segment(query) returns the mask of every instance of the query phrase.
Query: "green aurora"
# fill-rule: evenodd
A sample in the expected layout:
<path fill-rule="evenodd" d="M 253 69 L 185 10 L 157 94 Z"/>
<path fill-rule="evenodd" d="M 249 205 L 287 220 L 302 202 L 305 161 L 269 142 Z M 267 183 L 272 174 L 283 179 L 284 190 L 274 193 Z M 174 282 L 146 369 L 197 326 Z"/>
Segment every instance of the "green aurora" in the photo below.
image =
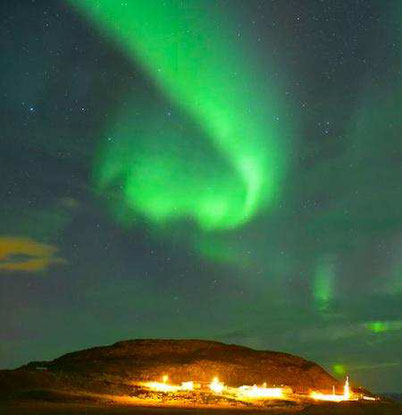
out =
<path fill-rule="evenodd" d="M 133 63 L 139 65 L 176 110 L 180 117 L 167 117 L 164 109 L 151 102 L 142 103 L 143 118 L 135 118 L 133 108 L 139 105 L 134 95 L 127 98 L 132 104 L 117 110 L 114 121 L 105 127 L 105 138 L 95 165 L 94 178 L 96 187 L 101 194 L 110 194 L 113 189 L 119 189 L 112 202 L 112 209 L 116 217 L 129 224 L 140 216 L 155 224 L 164 224 L 177 219 L 192 219 L 204 230 L 233 229 L 247 222 L 260 210 L 270 206 L 279 192 L 281 177 L 285 168 L 284 145 L 289 129 L 281 120 L 282 108 L 277 89 L 272 78 L 273 64 L 260 61 L 254 53 L 251 37 L 237 30 L 230 22 L 230 12 L 215 5 L 172 0 L 164 2 L 137 1 L 133 3 L 108 0 L 82 1 L 69 1 L 93 21 L 105 36 L 110 36 Z"/>
<path fill-rule="evenodd" d="M 292 353 L 318 362 L 338 377 L 349 375 L 352 382 L 376 391 L 400 391 L 402 316 L 402 146 L 401 1 L 329 2 L 298 2 L 226 0 L 210 1 L 131 0 L 118 2 L 86 0 L 44 1 L 5 0 L 0 4 L 3 11 L 3 131 L 1 143 L 2 215 L 0 238 L 5 251 L 1 273 L 4 332 L 0 360 L 3 368 L 17 367 L 31 360 L 45 360 L 74 350 L 136 337 L 203 338 Z M 38 267 L 31 260 L 33 252 L 9 243 L 15 239 L 24 248 L 27 238 L 33 247 L 53 246 L 55 255 Z"/>

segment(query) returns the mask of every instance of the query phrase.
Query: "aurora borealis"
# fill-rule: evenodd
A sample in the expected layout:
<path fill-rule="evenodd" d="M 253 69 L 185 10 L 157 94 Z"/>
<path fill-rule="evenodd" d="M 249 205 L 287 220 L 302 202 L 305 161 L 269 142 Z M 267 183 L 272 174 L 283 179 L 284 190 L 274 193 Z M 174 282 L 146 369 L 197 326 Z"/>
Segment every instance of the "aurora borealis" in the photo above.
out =
<path fill-rule="evenodd" d="M 192 218 L 204 229 L 232 228 L 247 222 L 258 209 L 270 202 L 278 188 L 283 161 L 280 147 L 286 144 L 285 128 L 281 127 L 280 117 L 282 110 L 278 91 L 268 70 L 258 58 L 258 53 L 251 53 L 247 48 L 249 41 L 238 42 L 240 34 L 230 21 L 230 8 L 206 3 L 173 1 L 165 2 L 138 1 L 134 3 L 124 2 L 118 5 L 113 1 L 71 2 L 99 25 L 100 30 L 110 35 L 133 62 L 140 64 L 177 109 L 179 116 L 173 120 L 163 120 L 163 113 L 159 108 L 156 114 L 152 114 L 152 103 L 145 101 L 142 109 L 148 119 L 139 123 L 134 114 L 136 96 L 130 97 L 134 104 L 122 110 L 114 123 L 109 127 L 97 178 L 100 189 L 105 191 L 114 184 L 122 182 L 124 200 L 129 207 L 156 223 L 178 218 Z M 241 35 L 247 38 L 247 32 L 243 31 Z M 189 138 L 196 135 L 196 141 Z"/>
<path fill-rule="evenodd" d="M 186 1 L 38 0 L 1 2 L 2 95 L 0 262 L 1 368 L 12 368 L 31 360 L 50 359 L 72 350 L 140 337 L 205 338 L 301 355 L 323 365 L 336 376 L 345 376 L 375 391 L 401 392 L 402 233 L 401 52 L 400 19 L 402 15 L 400 1 L 264 1 L 252 0 Z"/>

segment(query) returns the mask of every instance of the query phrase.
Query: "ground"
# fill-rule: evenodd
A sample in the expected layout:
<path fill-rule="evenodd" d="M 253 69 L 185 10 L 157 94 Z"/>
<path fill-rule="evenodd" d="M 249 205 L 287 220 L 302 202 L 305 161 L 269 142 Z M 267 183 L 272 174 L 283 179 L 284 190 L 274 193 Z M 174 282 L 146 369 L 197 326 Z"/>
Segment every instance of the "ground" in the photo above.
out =
<path fill-rule="evenodd" d="M 256 415 L 260 415 L 264 413 L 272 415 L 287 415 L 291 414 L 306 415 L 398 415 L 402 413 L 402 406 L 388 403 L 367 405 L 362 404 L 325 404 L 310 406 L 301 410 L 291 409 L 267 410 L 243 409 L 203 409 L 161 408 L 150 408 L 127 406 L 120 406 L 89 404 L 69 404 L 41 402 L 0 403 L 0 415 L 82 415 L 86 414 L 91 415 Z"/>

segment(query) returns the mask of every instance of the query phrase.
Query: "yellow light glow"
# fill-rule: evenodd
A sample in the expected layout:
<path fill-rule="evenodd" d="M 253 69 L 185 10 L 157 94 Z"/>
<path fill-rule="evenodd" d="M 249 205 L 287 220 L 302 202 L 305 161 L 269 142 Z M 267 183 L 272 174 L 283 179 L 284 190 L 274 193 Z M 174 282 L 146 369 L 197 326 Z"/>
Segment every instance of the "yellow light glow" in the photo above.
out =
<path fill-rule="evenodd" d="M 253 399 L 260 398 L 279 398 L 283 397 L 283 388 L 267 388 L 265 382 L 261 388 L 256 385 L 250 386 L 245 385 L 238 388 L 238 391 L 237 395 L 242 398 L 249 398 Z"/>
<path fill-rule="evenodd" d="M 193 392 L 197 395 L 197 391 L 204 393 L 208 391 L 229 398 L 240 401 L 246 401 L 250 402 L 255 401 L 258 405 L 258 400 L 271 399 L 278 399 L 295 400 L 297 397 L 290 387 L 285 386 L 279 387 L 267 387 L 267 383 L 263 383 L 261 386 L 253 385 L 245 385 L 238 387 L 227 386 L 215 376 L 208 385 L 202 382 L 188 381 L 183 381 L 179 384 L 170 384 L 168 375 L 164 375 L 159 378 L 163 381 L 139 382 L 134 384 L 144 387 L 150 391 L 157 392 L 177 394 L 177 399 L 188 397 L 188 392 Z M 373 401 L 377 400 L 377 398 L 355 393 L 351 389 L 348 376 L 346 377 L 342 394 L 337 394 L 334 385 L 330 394 L 322 393 L 318 391 L 313 391 L 308 395 L 313 400 L 335 402 L 361 400 Z"/>
<path fill-rule="evenodd" d="M 194 390 L 194 382 L 192 381 L 188 381 L 186 382 L 182 382 L 181 385 L 181 390 L 185 390 L 190 391 Z"/>
<path fill-rule="evenodd" d="M 354 400 L 354 399 L 353 395 L 350 389 L 349 380 L 348 376 L 346 379 L 344 386 L 344 393 L 341 395 L 336 395 L 335 393 L 335 389 L 333 389 L 333 393 L 331 394 L 324 394 L 317 392 L 313 391 L 310 395 L 310 397 L 316 400 L 338 402 L 350 400 Z"/>
<path fill-rule="evenodd" d="M 340 402 L 346 400 L 344 396 L 342 395 L 328 394 L 324 394 L 317 392 L 312 392 L 310 395 L 310 397 L 316 400 L 329 401 L 336 402 Z"/>
<path fill-rule="evenodd" d="M 214 393 L 221 394 L 223 391 L 225 387 L 223 383 L 219 381 L 218 377 L 214 377 L 212 381 L 209 386 L 209 387 Z"/>
<path fill-rule="evenodd" d="M 169 376 L 165 375 L 161 378 L 163 382 L 158 382 L 154 381 L 141 383 L 146 388 L 156 392 L 163 392 L 167 393 L 170 392 L 187 391 L 191 391 L 195 389 L 195 386 L 193 381 L 182 382 L 181 385 L 168 384 L 168 377 Z"/>
<path fill-rule="evenodd" d="M 170 385 L 165 383 L 157 382 L 147 382 L 143 385 L 151 390 L 158 392 L 175 392 L 179 390 L 180 390 L 180 386 L 174 385 Z"/>
<path fill-rule="evenodd" d="M 347 375 L 344 387 L 344 396 L 345 400 L 349 400 L 351 395 L 350 391 L 349 380 L 348 376 Z"/>
<path fill-rule="evenodd" d="M 375 397 L 363 396 L 363 400 L 374 401 L 377 399 Z"/>

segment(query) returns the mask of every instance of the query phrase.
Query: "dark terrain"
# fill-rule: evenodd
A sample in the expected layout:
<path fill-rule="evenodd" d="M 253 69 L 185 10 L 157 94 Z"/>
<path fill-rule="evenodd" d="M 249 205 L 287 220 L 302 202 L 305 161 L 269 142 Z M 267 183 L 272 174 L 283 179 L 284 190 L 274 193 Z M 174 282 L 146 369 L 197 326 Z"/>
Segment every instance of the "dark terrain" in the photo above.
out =
<path fill-rule="evenodd" d="M 239 346 L 199 340 L 134 340 L 119 342 L 110 346 L 98 347 L 67 354 L 50 362 L 32 362 L 18 369 L 0 371 L 0 413 L 9 414 L 79 414 L 92 413 L 100 415 L 109 414 L 210 414 L 262 413 L 249 407 L 228 409 L 211 409 L 221 403 L 219 396 L 202 402 L 212 407 L 207 409 L 143 408 L 129 406 L 123 401 L 119 403 L 113 400 L 113 396 L 137 396 L 133 381 L 159 380 L 163 374 L 168 374 L 172 383 L 193 380 L 208 382 L 216 375 L 228 385 L 235 386 L 267 382 L 270 386 L 288 385 L 297 393 L 307 393 L 312 389 L 329 392 L 333 385 L 343 386 L 317 364 L 289 354 L 269 351 L 258 351 Z M 304 414 L 401 414 L 401 406 L 388 402 L 369 403 L 361 402 L 346 402 L 338 404 L 314 404 L 301 402 L 277 402 L 268 409 L 270 413 L 285 414 L 295 413 Z M 191 405 L 197 406 L 197 402 L 189 401 Z M 158 404 L 164 404 L 163 396 Z"/>
<path fill-rule="evenodd" d="M 116 406 L 72 404 L 60 404 L 40 402 L 27 402 L 23 403 L 6 403 L 0 404 L 0 414 L 15 415 L 82 415 L 86 414 L 101 415 L 261 415 L 265 413 L 272 415 L 289 415 L 293 414 L 302 415 L 400 415 L 402 412 L 401 406 L 393 403 L 361 404 L 356 403 L 340 404 L 318 404 L 295 410 L 289 409 L 246 410 L 242 409 L 191 409 L 169 408 L 152 408 L 140 407 Z"/>
<path fill-rule="evenodd" d="M 213 377 L 218 375 L 226 384 L 234 386 L 267 382 L 271 385 L 286 385 L 298 392 L 306 392 L 311 389 L 330 390 L 334 384 L 340 386 L 342 385 L 317 364 L 289 354 L 269 351 L 258 351 L 235 345 L 226 345 L 218 342 L 195 340 L 133 340 L 119 342 L 110 346 L 98 347 L 67 354 L 50 362 L 32 362 L 18 369 L 0 371 L 0 388 L 5 396 L 13 397 L 35 390 L 83 391 L 88 392 L 122 395 L 131 393 L 133 380 L 159 380 L 163 374 L 168 374 L 173 383 L 188 380 L 210 382 Z"/>

